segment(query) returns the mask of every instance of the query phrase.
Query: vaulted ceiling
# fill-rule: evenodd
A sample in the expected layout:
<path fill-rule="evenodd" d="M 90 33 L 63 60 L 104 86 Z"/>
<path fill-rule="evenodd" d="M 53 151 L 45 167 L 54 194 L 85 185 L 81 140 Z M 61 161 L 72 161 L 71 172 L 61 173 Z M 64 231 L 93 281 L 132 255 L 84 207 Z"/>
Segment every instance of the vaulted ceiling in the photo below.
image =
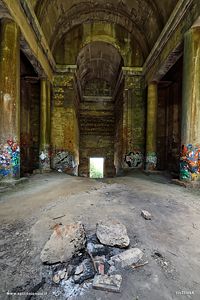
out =
<path fill-rule="evenodd" d="M 129 35 L 135 39 L 135 46 L 139 47 L 142 53 L 144 59 L 146 59 L 150 51 L 155 43 L 168 19 L 173 10 L 178 2 L 178 0 L 66 0 L 30 0 L 49 46 L 53 54 L 54 53 L 61 40 L 74 28 L 83 24 L 94 22 L 104 22 L 117 25 L 125 29 Z"/>

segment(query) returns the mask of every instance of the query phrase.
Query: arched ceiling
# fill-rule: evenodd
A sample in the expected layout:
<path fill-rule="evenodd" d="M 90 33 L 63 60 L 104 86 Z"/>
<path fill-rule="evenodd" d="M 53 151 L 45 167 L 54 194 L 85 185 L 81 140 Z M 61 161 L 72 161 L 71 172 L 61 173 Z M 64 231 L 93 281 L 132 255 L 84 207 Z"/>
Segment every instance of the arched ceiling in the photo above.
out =
<path fill-rule="evenodd" d="M 52 52 L 53 53 L 59 43 L 68 32 L 73 28 L 78 25 L 90 22 L 106 22 L 115 24 L 121 26 L 130 34 L 134 37 L 142 51 L 145 60 L 154 45 L 162 30 L 173 10 L 178 2 L 178 0 L 107 0 L 37 0 L 30 0 L 30 1 L 35 9 L 35 12 L 44 34 Z"/>
<path fill-rule="evenodd" d="M 106 81 L 114 88 L 117 82 L 118 76 L 123 65 L 123 60 L 120 54 L 115 47 L 109 44 L 104 42 L 100 42 L 96 41 L 89 44 L 83 47 L 79 52 L 77 56 L 77 74 L 81 83 L 82 87 L 88 82 L 93 79 L 102 79 Z"/>

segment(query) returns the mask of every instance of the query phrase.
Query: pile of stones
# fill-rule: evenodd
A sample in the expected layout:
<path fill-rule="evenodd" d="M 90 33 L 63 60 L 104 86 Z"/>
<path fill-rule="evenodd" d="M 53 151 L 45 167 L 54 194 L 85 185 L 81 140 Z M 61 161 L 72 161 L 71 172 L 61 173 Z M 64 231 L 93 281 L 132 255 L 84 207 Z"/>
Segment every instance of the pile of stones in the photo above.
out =
<path fill-rule="evenodd" d="M 120 269 L 136 263 L 142 258 L 143 252 L 137 248 L 128 248 L 130 242 L 126 228 L 122 223 L 112 220 L 101 220 L 96 225 L 96 234 L 92 237 L 87 237 L 82 222 L 76 222 L 73 224 L 67 225 L 56 228 L 50 238 L 45 245 L 40 256 L 42 262 L 46 264 L 54 264 L 61 263 L 61 264 L 53 275 L 53 280 L 57 285 L 62 281 L 72 280 L 76 284 L 80 284 L 84 281 L 90 278 L 93 278 L 93 288 L 116 292 L 120 292 L 122 277 L 119 273 Z"/>

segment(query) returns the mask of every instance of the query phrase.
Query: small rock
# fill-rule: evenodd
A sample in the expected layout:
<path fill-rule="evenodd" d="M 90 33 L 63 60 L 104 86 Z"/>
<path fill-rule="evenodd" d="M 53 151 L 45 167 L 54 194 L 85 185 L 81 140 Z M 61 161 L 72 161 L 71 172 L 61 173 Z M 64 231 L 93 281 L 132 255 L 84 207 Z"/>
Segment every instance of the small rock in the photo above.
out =
<path fill-rule="evenodd" d="M 141 212 L 142 217 L 148 220 L 151 220 L 151 215 L 148 211 L 144 210 Z"/>
<path fill-rule="evenodd" d="M 75 273 L 75 275 L 78 275 L 82 273 L 83 271 L 83 265 L 82 264 L 78 266 L 77 267 Z"/>
<path fill-rule="evenodd" d="M 68 279 L 68 273 L 65 273 L 64 281 L 67 281 Z"/>
<path fill-rule="evenodd" d="M 97 237 L 103 245 L 116 246 L 123 248 L 128 246 L 130 241 L 128 236 L 127 233 L 126 228 L 122 223 L 112 220 L 100 220 L 96 225 L 96 233 Z"/>
<path fill-rule="evenodd" d="M 17 235 L 19 235 L 19 232 L 14 233 Z"/>
<path fill-rule="evenodd" d="M 105 275 L 96 275 L 94 278 L 93 283 L 93 287 L 94 289 L 98 289 L 106 291 L 115 292 L 120 293 L 120 288 L 122 280 L 122 276 L 120 275 L 109 275 L 111 276 Z"/>
<path fill-rule="evenodd" d="M 60 272 L 59 271 L 59 276 L 61 280 L 65 278 L 66 270 L 66 268 L 64 269 Z"/>
<path fill-rule="evenodd" d="M 59 274 L 56 274 L 55 276 L 54 274 L 53 281 L 58 284 L 60 282 L 60 278 Z"/>
<path fill-rule="evenodd" d="M 121 268 L 132 265 L 133 264 L 137 262 L 142 258 L 143 254 L 143 252 L 138 248 L 133 248 L 128 250 L 127 250 L 123 252 L 118 255 L 113 256 L 109 262 L 108 260 L 108 262 L 111 266 L 113 261 L 114 263 L 114 264 L 117 268 Z"/>
<path fill-rule="evenodd" d="M 94 259 L 95 263 L 99 264 L 103 264 L 106 260 L 105 255 L 101 256 L 96 256 Z"/>
<path fill-rule="evenodd" d="M 99 249 L 105 247 L 101 244 L 95 244 L 94 247 L 95 249 Z"/>
<path fill-rule="evenodd" d="M 113 273 L 117 271 L 116 270 L 115 266 L 111 266 L 108 271 L 108 275 Z"/>
<path fill-rule="evenodd" d="M 74 275 L 76 267 L 72 265 L 68 265 L 67 269 L 67 273 L 69 277 L 70 276 Z"/>

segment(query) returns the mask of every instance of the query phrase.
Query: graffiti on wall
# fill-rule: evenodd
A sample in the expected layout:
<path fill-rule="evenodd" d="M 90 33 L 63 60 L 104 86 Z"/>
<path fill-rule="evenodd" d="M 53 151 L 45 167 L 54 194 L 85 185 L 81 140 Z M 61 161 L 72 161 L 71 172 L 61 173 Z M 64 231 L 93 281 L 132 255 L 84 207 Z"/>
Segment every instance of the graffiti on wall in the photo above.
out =
<path fill-rule="evenodd" d="M 9 140 L 8 139 L 7 144 L 4 144 L 0 145 L 0 179 L 6 178 L 8 175 L 12 177 L 16 177 L 20 176 L 20 158 L 19 141 Z"/>
<path fill-rule="evenodd" d="M 45 147 L 45 149 L 44 150 L 40 152 L 39 156 L 40 160 L 40 169 L 47 170 L 51 169 L 50 168 L 50 149 L 49 147 Z"/>
<path fill-rule="evenodd" d="M 193 181 L 200 178 L 200 149 L 194 149 L 192 145 L 190 143 L 188 146 L 182 145 L 181 151 L 180 168 L 180 178 L 183 179 L 189 179 Z"/>
<path fill-rule="evenodd" d="M 64 171 L 68 171 L 74 168 L 74 156 L 69 152 L 65 150 L 59 150 L 58 152 L 57 150 L 53 157 L 52 166 L 54 169 Z"/>
<path fill-rule="evenodd" d="M 140 151 L 136 150 L 134 151 L 132 151 L 128 153 L 129 154 L 123 156 L 123 168 L 142 168 L 143 164 L 143 155 Z"/>
<path fill-rule="evenodd" d="M 155 171 L 156 169 L 157 161 L 157 157 L 154 155 L 146 155 L 146 170 L 150 170 Z"/>

